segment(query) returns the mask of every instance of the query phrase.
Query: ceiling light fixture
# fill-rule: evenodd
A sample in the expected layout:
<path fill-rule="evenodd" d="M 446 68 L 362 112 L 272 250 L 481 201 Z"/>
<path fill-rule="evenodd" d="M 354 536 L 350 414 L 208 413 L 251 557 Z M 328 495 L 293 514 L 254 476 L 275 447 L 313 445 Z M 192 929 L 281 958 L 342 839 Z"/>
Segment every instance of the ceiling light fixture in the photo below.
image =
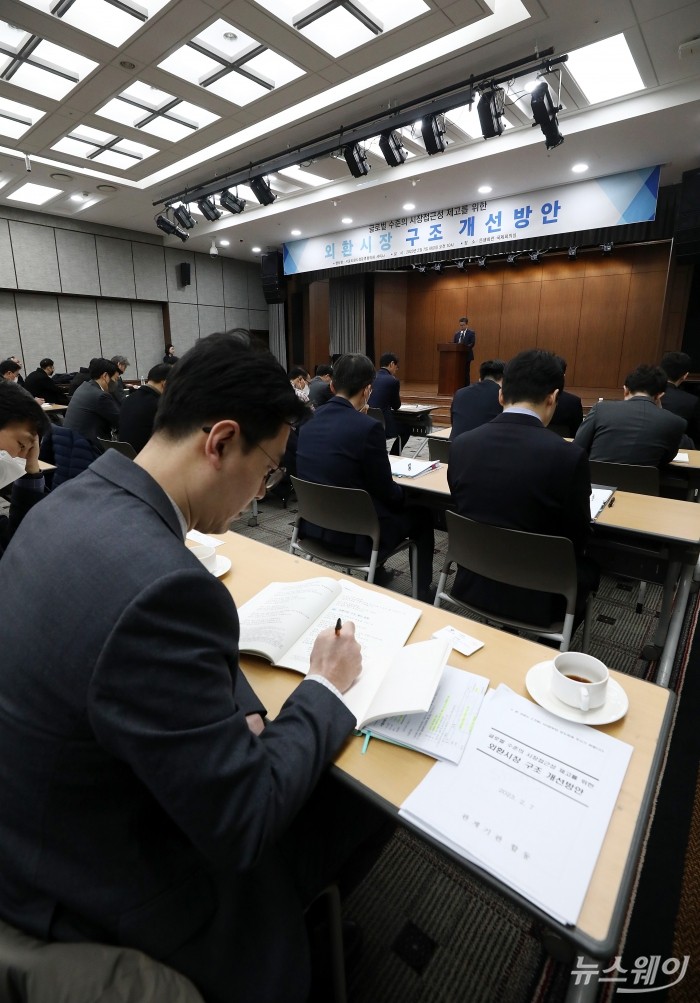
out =
<path fill-rule="evenodd" d="M 477 111 L 483 138 L 486 139 L 501 135 L 504 131 L 503 116 L 505 104 L 505 91 L 499 87 L 492 87 L 483 91 L 477 105 Z"/>
<path fill-rule="evenodd" d="M 567 254 L 569 260 L 576 260 L 578 253 L 578 246 L 572 246 L 569 246 Z"/>
<path fill-rule="evenodd" d="M 261 248 L 257 246 L 255 246 L 251 248 L 252 253 L 257 254 L 261 253 Z"/>
<path fill-rule="evenodd" d="M 402 208 L 403 210 L 408 212 L 412 211 L 416 208 L 415 204 L 411 202 L 406 202 L 408 203 L 403 204 Z"/>
<path fill-rule="evenodd" d="M 160 214 L 156 216 L 155 220 L 157 227 L 167 234 L 179 237 L 183 242 L 189 239 L 189 233 L 185 230 L 182 229 L 174 223 L 164 214 Z"/>
<path fill-rule="evenodd" d="M 389 130 L 381 133 L 379 141 L 379 147 L 389 167 L 394 167 L 399 166 L 404 163 L 408 156 L 408 152 L 403 145 L 400 133 L 396 131 Z"/>
<path fill-rule="evenodd" d="M 603 256 L 609 256 L 612 252 L 614 245 L 612 241 L 606 242 L 601 243 L 600 248 Z"/>
<path fill-rule="evenodd" d="M 477 266 L 480 268 L 486 268 L 487 266 L 487 260 L 486 256 L 482 256 L 477 259 Z"/>
<path fill-rule="evenodd" d="M 222 239 L 219 241 L 219 245 L 225 247 L 230 246 L 230 241 L 226 239 Z"/>
<path fill-rule="evenodd" d="M 219 195 L 219 202 L 222 207 L 223 208 L 233 214 L 240 214 L 245 208 L 246 204 L 245 200 L 240 198 L 236 195 L 232 194 L 228 189 L 224 189 Z"/>
<path fill-rule="evenodd" d="M 195 220 L 189 211 L 189 208 L 184 203 L 173 208 L 173 214 L 178 224 L 185 229 L 192 229 L 195 225 Z"/>
<path fill-rule="evenodd" d="M 433 264 L 432 269 L 435 273 L 441 274 L 443 270 L 444 265 L 440 262 L 436 262 L 438 263 Z"/>
<path fill-rule="evenodd" d="M 582 162 L 581 163 L 577 163 L 572 166 L 571 171 L 574 173 L 582 173 L 589 169 L 589 165 Z"/>
<path fill-rule="evenodd" d="M 447 143 L 444 137 L 446 130 L 443 116 L 432 114 L 425 117 L 421 120 L 421 132 L 426 151 L 430 155 L 432 155 L 443 152 L 446 148 Z"/>
<path fill-rule="evenodd" d="M 492 192 L 492 187 L 488 185 L 483 185 L 478 188 L 478 193 L 481 194 L 488 194 Z"/>
<path fill-rule="evenodd" d="M 222 214 L 216 207 L 210 197 L 203 197 L 196 202 L 203 216 L 209 221 L 215 221 L 219 219 Z"/>
<path fill-rule="evenodd" d="M 358 178 L 365 176 L 370 172 L 370 166 L 364 152 L 358 143 L 354 143 L 344 146 L 342 152 L 350 172 L 353 177 Z"/>
<path fill-rule="evenodd" d="M 552 149 L 562 144 L 565 138 L 560 134 L 557 116 L 557 112 L 562 109 L 560 104 L 554 104 L 548 84 L 543 80 L 531 93 L 531 107 L 535 125 L 539 125 L 545 137 L 545 143 L 547 150 Z"/>
<path fill-rule="evenodd" d="M 268 183 L 264 177 L 261 175 L 250 179 L 249 185 L 255 197 L 261 205 L 267 205 L 271 204 L 275 201 L 276 196 L 272 191 Z"/>
<path fill-rule="evenodd" d="M 342 223 L 348 225 L 346 224 L 351 224 L 354 220 L 350 217 L 343 217 L 341 220 Z"/>
<path fill-rule="evenodd" d="M 291 229 L 291 235 L 297 237 L 301 235 L 301 230 L 297 229 L 293 229 L 292 231 Z"/>

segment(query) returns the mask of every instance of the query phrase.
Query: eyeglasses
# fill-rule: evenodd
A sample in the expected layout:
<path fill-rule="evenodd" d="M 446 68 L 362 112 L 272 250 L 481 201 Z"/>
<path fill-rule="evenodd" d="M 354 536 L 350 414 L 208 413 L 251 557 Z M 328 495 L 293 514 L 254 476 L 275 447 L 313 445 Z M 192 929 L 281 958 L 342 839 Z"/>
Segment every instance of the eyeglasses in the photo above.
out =
<path fill-rule="evenodd" d="M 282 481 L 287 472 L 285 467 L 277 464 L 264 448 L 257 443 L 253 444 L 263 452 L 272 465 L 272 468 L 265 474 L 263 479 L 266 490 L 272 489 Z M 202 431 L 208 434 L 213 430 L 211 426 L 202 427 Z"/>

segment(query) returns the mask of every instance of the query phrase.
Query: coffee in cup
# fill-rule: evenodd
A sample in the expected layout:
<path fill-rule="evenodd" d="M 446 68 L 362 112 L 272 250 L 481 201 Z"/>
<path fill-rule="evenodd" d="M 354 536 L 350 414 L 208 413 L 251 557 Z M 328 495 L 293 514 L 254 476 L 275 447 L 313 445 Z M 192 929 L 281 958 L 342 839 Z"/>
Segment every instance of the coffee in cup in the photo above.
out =
<path fill-rule="evenodd" d="M 586 711 L 600 707 L 605 703 L 609 672 L 605 664 L 593 656 L 579 652 L 563 652 L 554 657 L 551 682 L 552 691 L 558 699 L 570 706 Z"/>

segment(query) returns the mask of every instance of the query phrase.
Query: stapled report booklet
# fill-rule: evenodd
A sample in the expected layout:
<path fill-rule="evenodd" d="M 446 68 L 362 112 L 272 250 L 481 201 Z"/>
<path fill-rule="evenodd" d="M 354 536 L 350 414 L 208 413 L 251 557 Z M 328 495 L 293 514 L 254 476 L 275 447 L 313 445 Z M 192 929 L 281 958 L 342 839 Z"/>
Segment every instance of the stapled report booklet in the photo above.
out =
<path fill-rule="evenodd" d="M 632 746 L 588 726 L 561 720 L 502 685 L 486 694 L 468 744 L 458 766 L 438 762 L 402 805 L 399 814 L 492 874 L 564 924 L 576 924 L 633 750 Z"/>
<path fill-rule="evenodd" d="M 276 665 L 307 674 L 313 642 L 321 630 L 335 626 L 337 620 L 354 622 L 357 637 L 362 649 L 362 674 L 344 696 L 345 703 L 355 716 L 359 727 L 376 718 L 428 710 L 434 695 L 450 650 L 450 643 L 444 639 L 434 639 L 404 646 L 421 614 L 419 609 L 360 585 L 325 577 L 289 583 L 271 583 L 239 608 L 240 630 L 239 650 L 260 655 Z"/>

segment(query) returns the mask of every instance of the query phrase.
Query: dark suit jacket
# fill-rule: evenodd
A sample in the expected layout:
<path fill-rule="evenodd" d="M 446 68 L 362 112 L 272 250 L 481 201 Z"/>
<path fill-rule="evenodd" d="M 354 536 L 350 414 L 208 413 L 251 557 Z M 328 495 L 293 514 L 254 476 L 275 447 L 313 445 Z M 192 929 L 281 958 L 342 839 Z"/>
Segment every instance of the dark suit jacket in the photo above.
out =
<path fill-rule="evenodd" d="M 260 737 L 251 734 L 244 715 L 261 707 L 238 667 L 238 616 L 230 594 L 184 546 L 174 507 L 157 483 L 138 465 L 110 449 L 86 472 L 50 495 L 27 515 L 0 562 L 0 613 L 8 619 L 0 665 L 0 858 L 0 915 L 9 923 L 45 940 L 68 925 L 83 934 L 59 939 L 87 939 L 136 947 L 184 972 L 199 986 L 208 982 L 197 954 L 181 946 L 208 927 L 221 897 L 226 897 L 223 951 L 236 965 L 234 996 L 243 1000 L 304 1000 L 307 983 L 305 938 L 298 899 L 275 845 L 354 726 L 354 717 L 327 688 L 304 680 Z M 135 560 L 110 561 L 109 547 L 127 534 Z M 36 589 L 36 567 L 42 567 L 42 588 Z"/>
<path fill-rule="evenodd" d="M 568 437 L 574 437 L 583 420 L 583 412 L 581 398 L 563 389 L 558 396 L 555 411 L 550 423 L 551 426 L 560 426 L 565 430 L 564 434 Z"/>
<path fill-rule="evenodd" d="M 401 408 L 400 387 L 400 381 L 396 378 L 385 368 L 380 368 L 377 372 L 368 403 L 369 407 L 378 408 L 383 412 L 385 420 L 385 430 L 386 438 L 393 438 L 399 434 L 393 412 Z"/>
<path fill-rule="evenodd" d="M 118 435 L 120 440 L 128 442 L 133 446 L 137 453 L 141 450 L 151 436 L 155 417 L 161 395 L 158 391 L 148 386 L 143 386 L 125 397 L 120 409 Z"/>
<path fill-rule="evenodd" d="M 453 335 L 453 343 L 458 343 L 466 345 L 467 349 L 466 357 L 467 361 L 472 361 L 474 357 L 473 349 L 475 345 L 475 341 L 476 337 L 475 332 L 471 329 L 467 328 L 464 332 L 459 330 Z"/>
<path fill-rule="evenodd" d="M 309 402 L 316 408 L 320 407 L 325 404 L 333 397 L 333 393 L 331 389 L 330 384 L 319 377 L 313 377 L 309 384 Z"/>
<path fill-rule="evenodd" d="M 681 439 L 686 429 L 686 420 L 657 406 L 650 397 L 639 396 L 620 401 L 600 401 L 593 407 L 576 433 L 575 442 L 587 451 L 591 460 L 641 465 L 659 466 L 669 463 L 677 453 Z"/>
<path fill-rule="evenodd" d="M 453 399 L 451 410 L 452 429 L 450 439 L 454 439 L 463 432 L 468 431 L 488 422 L 501 413 L 503 409 L 499 401 L 499 384 L 490 379 L 486 379 L 457 390 Z"/>
<path fill-rule="evenodd" d="M 451 443 L 448 482 L 458 512 L 478 522 L 531 532 L 570 538 L 578 555 L 582 552 L 590 530 L 590 475 L 586 453 L 548 429 L 533 415 L 505 412 L 490 422 L 458 437 Z M 454 587 L 455 595 L 495 613 L 544 624 L 552 620 L 553 604 L 549 596 L 493 582 L 459 568 Z"/>
<path fill-rule="evenodd" d="M 385 434 L 379 422 L 357 411 L 348 400 L 337 395 L 317 412 L 313 419 L 300 427 L 296 462 L 298 477 L 317 483 L 364 489 L 371 495 L 380 523 L 382 549 L 389 549 L 405 536 L 405 532 L 397 533 L 394 524 L 394 514 L 402 510 L 404 503 L 404 490 L 393 481 L 386 447 Z M 347 548 L 348 552 L 369 556 L 371 549 L 369 538 L 321 530 L 317 527 L 305 524 L 304 530 L 308 535 L 325 540 L 330 545 Z"/>
<path fill-rule="evenodd" d="M 676 386 L 668 381 L 661 403 L 663 408 L 685 419 L 687 423 L 687 432 L 697 449 L 700 444 L 700 398 L 695 395 Z"/>
<path fill-rule="evenodd" d="M 25 388 L 32 396 L 43 398 L 47 403 L 62 404 L 68 404 L 68 396 L 43 369 L 37 368 L 36 370 L 28 374 L 25 381 Z"/>
<path fill-rule="evenodd" d="M 94 380 L 89 379 L 77 388 L 72 397 L 64 418 L 64 427 L 79 433 L 96 446 L 96 438 L 110 439 L 112 430 L 118 428 L 120 408 L 111 394 L 104 392 Z"/>

